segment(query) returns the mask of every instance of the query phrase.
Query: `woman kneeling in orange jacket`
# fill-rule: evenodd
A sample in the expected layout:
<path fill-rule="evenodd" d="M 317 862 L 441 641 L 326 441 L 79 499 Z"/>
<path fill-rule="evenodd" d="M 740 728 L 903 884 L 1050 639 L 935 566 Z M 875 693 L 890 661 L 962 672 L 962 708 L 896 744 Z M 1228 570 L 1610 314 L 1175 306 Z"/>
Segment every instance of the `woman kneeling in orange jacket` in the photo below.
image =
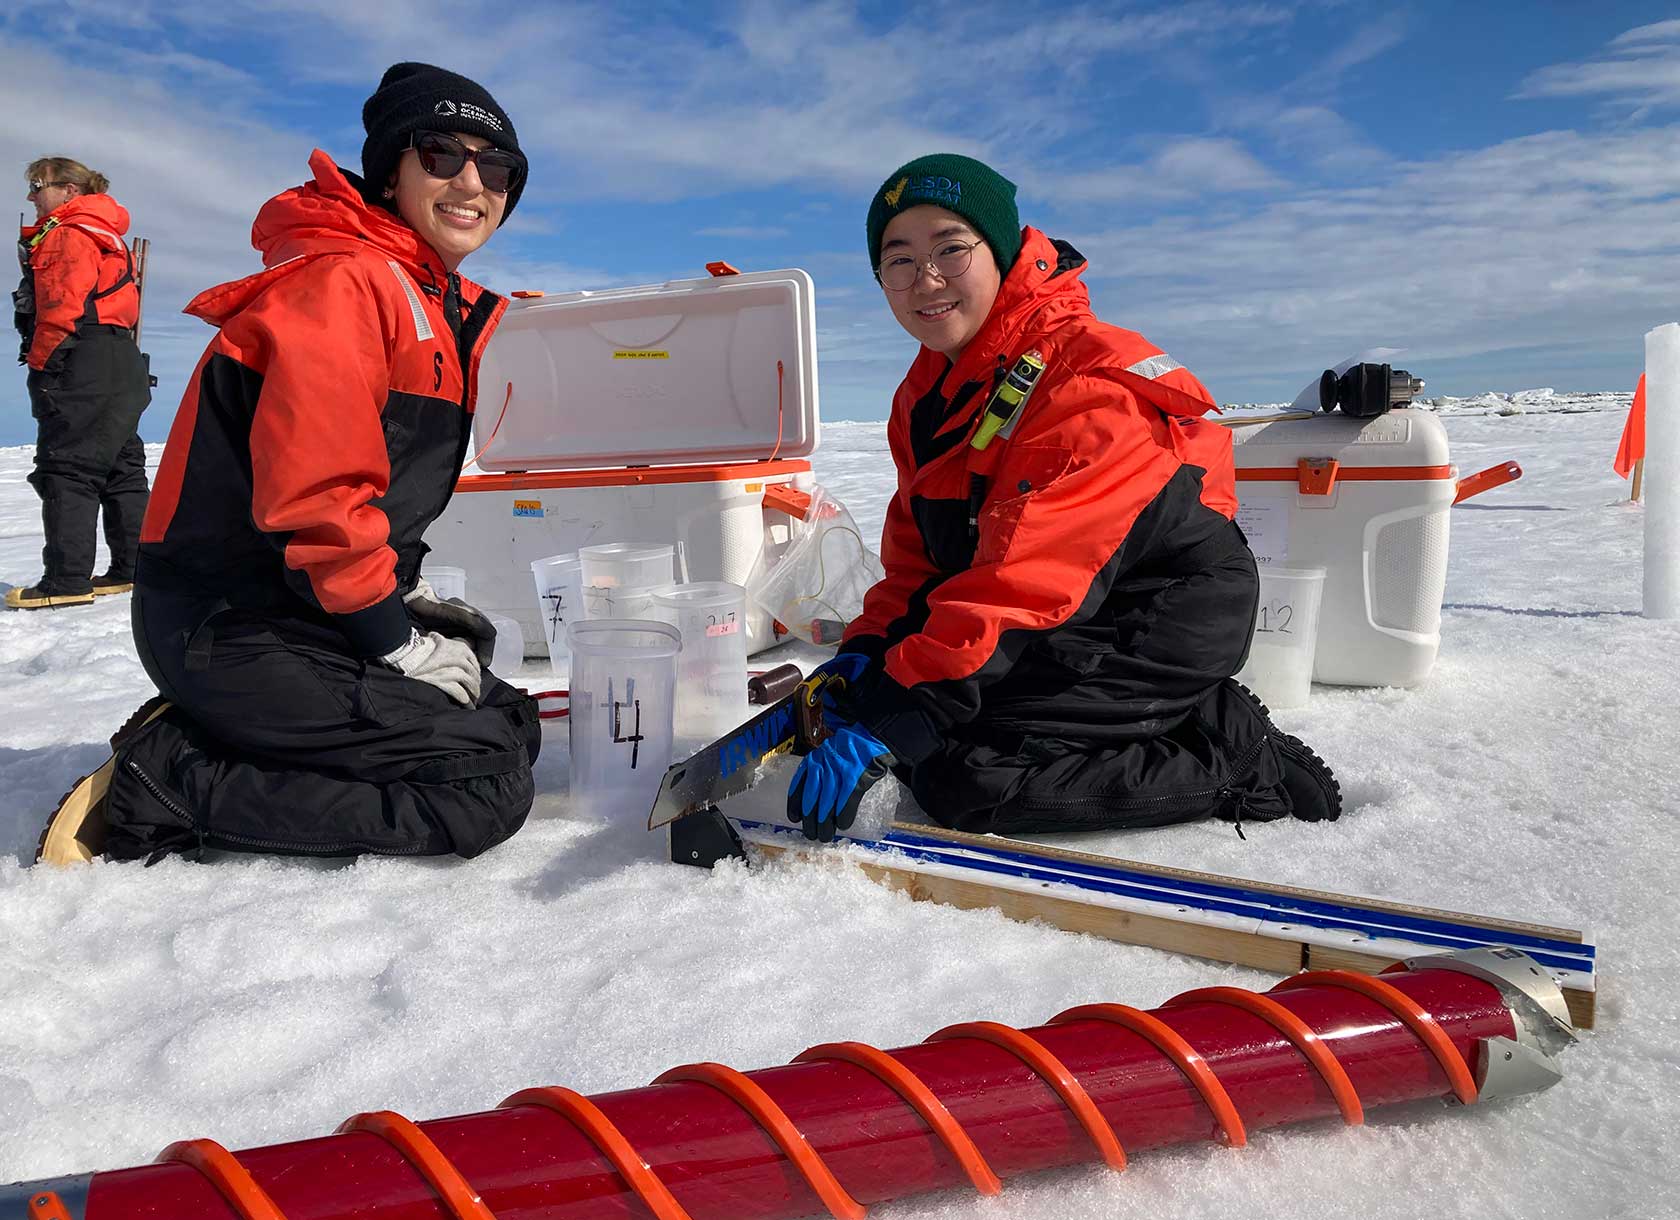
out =
<path fill-rule="evenodd" d="M 1152 826 L 1216 815 L 1234 819 L 1332 819 L 1340 815 L 1340 790 L 1328 766 L 1300 741 L 1275 729 L 1260 703 L 1231 678 L 1245 661 L 1259 593 L 1255 560 L 1238 526 L 1231 436 L 1203 416 L 1216 405 L 1197 378 L 1140 335 L 1097 320 L 1080 277 L 1086 261 L 1072 246 L 1019 223 L 1014 185 L 978 160 L 939 153 L 902 165 L 873 196 L 867 222 L 870 259 L 892 315 L 921 346 L 893 401 L 888 432 L 899 479 L 881 538 L 884 572 L 825 670 L 846 677 L 847 691 L 826 704 L 833 736 L 803 761 L 789 789 L 789 815 L 817 839 L 849 826 L 863 792 L 892 766 L 933 819 L 960 830 L 1012 833 Z M 1013 416 L 1010 403 L 1027 383 L 1032 389 Z"/>

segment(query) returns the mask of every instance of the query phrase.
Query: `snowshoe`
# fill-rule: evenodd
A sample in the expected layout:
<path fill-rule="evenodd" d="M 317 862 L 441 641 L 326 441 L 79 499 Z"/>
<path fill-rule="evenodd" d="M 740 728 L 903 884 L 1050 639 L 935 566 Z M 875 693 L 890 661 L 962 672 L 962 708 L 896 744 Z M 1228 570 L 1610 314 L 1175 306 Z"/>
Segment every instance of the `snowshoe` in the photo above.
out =
<path fill-rule="evenodd" d="M 62 868 L 90 862 L 103 852 L 107 828 L 103 807 L 115 772 L 116 753 L 143 728 L 165 712 L 172 705 L 160 695 L 147 700 L 111 738 L 113 756 L 92 773 L 81 778 L 62 798 L 48 820 L 39 840 L 36 861 Z"/>

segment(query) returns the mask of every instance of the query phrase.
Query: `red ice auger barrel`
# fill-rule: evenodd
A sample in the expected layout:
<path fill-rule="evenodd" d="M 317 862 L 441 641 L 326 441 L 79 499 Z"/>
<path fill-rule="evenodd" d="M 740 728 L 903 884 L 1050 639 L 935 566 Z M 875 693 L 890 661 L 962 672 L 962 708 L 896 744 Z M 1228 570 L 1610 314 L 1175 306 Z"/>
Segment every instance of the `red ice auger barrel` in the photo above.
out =
<path fill-rule="evenodd" d="M 988 1195 L 1015 1174 L 1099 1159 L 1117 1169 L 1143 1149 L 1209 1139 L 1240 1147 L 1256 1130 L 1338 1115 L 1354 1124 L 1375 1107 L 1442 1097 L 1467 1102 L 1540 1090 L 1561 1078 L 1552 1056 L 1573 1039 L 1563 996 L 1551 977 L 1521 952 L 1485 949 L 1409 960 L 1378 977 L 1328 970 L 1296 975 L 1263 994 L 1223 986 L 1190 991 L 1149 1012 L 1116 1005 L 1080 1006 L 1031 1031 L 981 1021 L 949 1026 L 918 1045 L 885 1052 L 851 1042 L 814 1047 L 789 1065 L 745 1074 L 715 1063 L 676 1068 L 648 1087 L 587 1098 L 561 1088 L 526 1089 L 492 1111 L 416 1124 L 388 1111 L 357 1115 L 331 1136 L 231 1153 L 208 1139 L 173 1144 L 150 1166 L 0 1187 L 0 1220 L 628 1220 L 769 1220 L 821 1214 L 860 1220 L 870 1203 L 967 1184 Z"/>

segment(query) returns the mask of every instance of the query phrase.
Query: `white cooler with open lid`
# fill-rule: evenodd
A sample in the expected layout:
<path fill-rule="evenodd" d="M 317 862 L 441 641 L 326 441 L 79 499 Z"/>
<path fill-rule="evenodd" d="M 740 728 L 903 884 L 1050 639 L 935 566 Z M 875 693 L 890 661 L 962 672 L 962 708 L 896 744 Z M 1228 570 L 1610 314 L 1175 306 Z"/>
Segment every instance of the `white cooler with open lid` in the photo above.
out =
<path fill-rule="evenodd" d="M 1457 470 L 1451 463 L 1446 431 L 1433 413 L 1403 407 L 1366 421 L 1336 412 L 1233 429 L 1240 523 L 1261 565 L 1325 569 L 1313 671 L 1314 681 L 1331 684 L 1412 686 L 1427 678 L 1439 650 L 1441 609 L 1447 572 L 1450 509 L 1459 493 Z"/>
<path fill-rule="evenodd" d="M 468 572 L 468 596 L 479 608 L 519 620 L 530 652 L 544 648 L 530 566 L 533 560 L 597 543 L 682 544 L 689 580 L 744 584 L 764 544 L 766 512 L 801 512 L 819 429 L 813 283 L 805 272 L 792 268 L 605 291 L 514 299 L 480 362 L 474 441 L 480 473 L 462 476 L 449 506 L 427 533 L 428 563 L 458 565 Z M 748 609 L 748 643 L 754 652 L 775 642 L 768 615 Z"/>

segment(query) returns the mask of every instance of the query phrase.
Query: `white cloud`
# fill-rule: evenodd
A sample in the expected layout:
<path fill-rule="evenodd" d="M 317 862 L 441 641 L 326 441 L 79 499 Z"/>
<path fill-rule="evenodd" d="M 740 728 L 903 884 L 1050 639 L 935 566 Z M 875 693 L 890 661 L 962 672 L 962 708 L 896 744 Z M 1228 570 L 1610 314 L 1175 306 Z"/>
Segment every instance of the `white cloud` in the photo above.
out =
<path fill-rule="evenodd" d="M 497 6 L 410 0 L 377 4 L 322 0 L 233 0 L 186 9 L 156 0 L 26 0 L 3 22 L 20 31 L 50 30 L 60 51 L 111 62 L 100 38 L 108 19 L 145 30 L 155 51 L 118 51 L 129 74 L 157 79 L 172 72 L 237 103 L 255 101 L 244 69 L 218 64 L 211 47 L 260 30 L 275 71 L 267 101 L 284 105 L 286 91 L 321 83 L 367 88 L 385 63 L 418 55 L 440 60 L 483 81 L 514 116 L 535 163 L 567 166 L 566 173 L 536 173 L 531 202 L 607 196 L 656 201 L 778 186 L 867 191 L 893 163 L 940 148 L 1010 162 L 1024 150 L 1093 134 L 1108 125 L 1083 99 L 1090 75 L 1101 64 L 1105 84 L 1114 84 L 1113 57 L 1143 65 L 1200 45 L 1227 45 L 1291 21 L 1290 4 L 1197 1 L 1153 7 L 939 2 L 886 18 L 834 0 L 795 6 L 752 0 L 705 30 L 674 23 L 657 8 L 580 3 Z M 339 133 L 348 142 L 356 130 L 352 113 Z M 1209 159 L 1234 173 L 1231 156 Z"/>
<path fill-rule="evenodd" d="M 1265 97 L 1249 96 L 1219 106 L 1216 122 L 1233 131 L 1252 133 L 1281 158 L 1302 164 L 1311 175 L 1333 175 L 1343 172 L 1361 171 L 1388 160 L 1387 154 L 1373 144 L 1359 128 L 1330 107 L 1320 104 L 1290 102 L 1285 92 Z"/>
<path fill-rule="evenodd" d="M 1514 96 L 1521 98 L 1601 97 L 1613 105 L 1643 109 L 1680 104 L 1680 20 L 1666 20 L 1630 30 L 1612 40 L 1599 56 L 1583 61 L 1548 66 L 1528 75 Z"/>
<path fill-rule="evenodd" d="M 1613 39 L 1610 46 L 1635 46 L 1652 43 L 1658 43 L 1680 39 L 1680 19 L 1670 19 L 1632 29 Z"/>
<path fill-rule="evenodd" d="M 1675 315 L 1674 283 L 1680 282 L 1680 125 L 1599 137 L 1556 131 L 1434 161 L 1408 164 L 1356 188 L 1297 192 L 1240 215 L 1175 216 L 1135 227 L 1068 233 L 1091 260 L 1094 295 L 1106 317 L 1142 330 L 1207 377 L 1217 394 L 1221 379 L 1294 376 L 1373 342 L 1404 346 L 1422 363 L 1528 347 L 1635 351 L 1642 330 Z"/>
<path fill-rule="evenodd" d="M 600 3 L 476 6 L 456 0 L 228 0 L 188 9 L 162 0 L 28 0 L 0 15 L 0 156 L 19 166 L 41 151 L 37 99 L 55 97 L 53 144 L 107 172 L 155 245 L 147 324 L 153 354 L 189 367 L 209 332 L 174 312 L 194 291 L 257 266 L 247 240 L 254 209 L 272 192 L 302 179 L 311 142 L 352 157 L 361 143 L 357 105 L 387 63 L 419 55 L 481 79 L 514 116 L 537 173 L 511 231 L 466 268 L 489 283 L 560 291 L 662 278 L 571 223 L 579 201 L 681 202 L 680 235 L 739 241 L 839 243 L 833 228 L 894 163 L 937 148 L 980 155 L 1021 181 L 1024 216 L 1076 241 L 1091 257 L 1094 294 L 1104 315 L 1168 344 L 1211 382 L 1270 374 L 1299 382 L 1301 369 L 1375 341 L 1403 342 L 1432 359 L 1536 345 L 1613 345 L 1673 307 L 1680 138 L 1668 127 L 1598 137 L 1554 131 L 1428 162 L 1398 163 L 1336 108 L 1347 78 L 1373 69 L 1412 33 L 1405 18 L 1386 14 L 1298 62 L 1298 73 L 1262 95 L 1231 90 L 1216 67 L 1257 48 L 1276 52 L 1298 6 L 1290 3 L 1064 4 L 938 1 L 895 13 L 828 1 L 792 6 L 749 0 L 720 19 Z M 797 256 L 820 284 L 825 396 L 883 399 L 910 353 L 869 281 L 860 249 Z M 1635 107 L 1680 99 L 1680 19 L 1629 30 L 1592 59 L 1533 73 L 1521 96 L 1588 96 Z M 1111 99 L 1159 88 L 1181 89 L 1191 108 L 1172 131 L 1128 129 L 1122 100 L 1106 111 L 1088 102 L 1095 86 Z M 329 129 L 318 130 L 321 96 L 345 101 Z"/>
<path fill-rule="evenodd" d="M 1302 72 L 1296 83 L 1297 88 L 1310 87 L 1322 92 L 1339 84 L 1344 77 L 1355 69 L 1380 58 L 1405 41 L 1411 32 L 1413 20 L 1409 14 L 1401 10 L 1390 10 L 1368 23 L 1362 25 L 1322 58 L 1315 57 L 1302 63 Z"/>
<path fill-rule="evenodd" d="M 607 18 L 593 32 L 598 54 L 560 69 L 543 82 L 509 83 L 520 112 L 543 116 L 521 126 L 546 153 L 580 169 L 553 189 L 565 194 L 624 194 L 656 200 L 748 189 L 869 190 L 893 164 L 932 150 L 955 151 L 1009 165 L 1021 174 L 1058 142 L 1111 137 L 1111 118 L 1089 104 L 1088 76 L 1100 63 L 1110 85 L 1116 61 L 1148 65 L 1156 56 L 1202 42 L 1228 43 L 1290 19 L 1280 5 L 1196 3 L 1116 14 L 1112 7 L 940 3 L 884 20 L 847 4 L 772 5 L 753 1 L 711 38 L 663 28 L 651 39 L 645 27 L 627 32 Z M 1238 169 L 1235 140 L 1202 152 L 1206 170 L 1222 170 L 1220 189 L 1248 189 L 1265 176 L 1252 157 Z M 1179 172 L 1169 192 L 1176 197 L 1196 193 L 1196 174 Z M 1174 139 L 1188 156 L 1199 155 L 1192 141 Z"/>
<path fill-rule="evenodd" d="M 1230 91 L 1217 68 L 1205 67 L 1198 75 L 1197 85 L 1209 104 L 1211 127 L 1217 132 L 1234 132 L 1252 136 L 1281 158 L 1300 163 L 1309 174 L 1327 175 L 1365 171 L 1388 158 L 1361 130 L 1338 112 L 1333 104 L 1347 77 L 1401 45 L 1411 34 L 1412 19 L 1404 12 L 1390 12 L 1351 30 L 1341 42 L 1317 53 L 1297 57 L 1292 74 L 1264 92 Z"/>
<path fill-rule="evenodd" d="M 1086 172 L 1034 169 L 1020 176 L 1023 195 L 1053 202 L 1055 206 L 1190 199 L 1199 196 L 1275 190 L 1283 181 L 1235 140 L 1220 138 L 1185 138 L 1170 141 L 1143 161 Z"/>

